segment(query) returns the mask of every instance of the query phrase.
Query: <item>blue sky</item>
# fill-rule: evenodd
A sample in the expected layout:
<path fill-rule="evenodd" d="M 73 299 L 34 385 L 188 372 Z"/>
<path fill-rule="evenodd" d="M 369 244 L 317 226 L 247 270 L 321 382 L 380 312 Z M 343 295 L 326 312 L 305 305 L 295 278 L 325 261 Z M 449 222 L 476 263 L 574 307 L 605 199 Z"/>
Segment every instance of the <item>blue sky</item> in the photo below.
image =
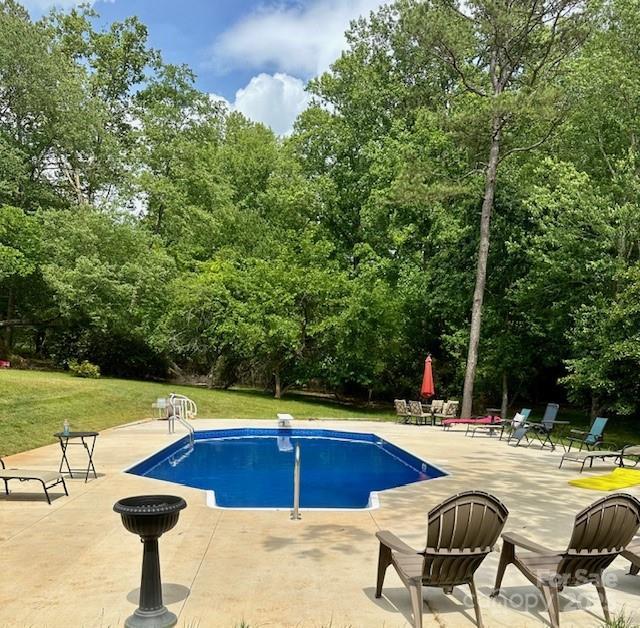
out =
<path fill-rule="evenodd" d="M 186 63 L 197 73 L 199 89 L 223 97 L 231 106 L 253 119 L 268 124 L 279 134 L 288 133 L 296 117 L 307 105 L 309 99 L 303 88 L 309 79 L 327 69 L 344 47 L 344 32 L 351 19 L 375 9 L 387 0 L 180 0 L 94 0 L 94 7 L 100 14 L 100 23 L 105 24 L 136 14 L 147 26 L 151 45 L 161 51 L 165 60 L 174 63 Z M 79 4 L 81 0 L 22 0 L 35 18 L 53 6 L 67 8 Z"/>

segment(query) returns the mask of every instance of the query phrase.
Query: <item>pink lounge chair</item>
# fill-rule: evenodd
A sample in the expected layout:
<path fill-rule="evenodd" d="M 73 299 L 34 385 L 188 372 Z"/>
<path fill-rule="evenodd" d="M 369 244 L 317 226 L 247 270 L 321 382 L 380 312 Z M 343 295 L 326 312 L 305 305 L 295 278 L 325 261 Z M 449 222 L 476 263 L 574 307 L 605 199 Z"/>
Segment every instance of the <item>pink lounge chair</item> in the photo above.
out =
<path fill-rule="evenodd" d="M 442 421 L 443 428 L 446 429 L 454 425 L 465 425 L 469 426 L 478 425 L 486 425 L 501 424 L 502 418 L 496 415 L 486 415 L 488 416 L 480 417 L 460 418 L 446 419 Z"/>

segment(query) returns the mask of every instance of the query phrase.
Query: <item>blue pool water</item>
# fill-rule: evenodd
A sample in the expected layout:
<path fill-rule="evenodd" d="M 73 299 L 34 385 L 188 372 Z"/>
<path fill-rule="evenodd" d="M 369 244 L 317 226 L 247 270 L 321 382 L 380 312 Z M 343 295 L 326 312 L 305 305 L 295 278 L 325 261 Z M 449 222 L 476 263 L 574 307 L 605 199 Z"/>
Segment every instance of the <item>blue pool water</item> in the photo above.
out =
<path fill-rule="evenodd" d="M 443 471 L 375 435 L 324 430 L 280 429 L 234 429 L 196 432 L 195 446 L 190 448 L 185 438 L 153 455 L 130 469 L 130 473 L 214 491 L 217 506 L 235 508 L 287 508 L 292 506 L 294 454 L 296 443 L 301 447 L 301 479 L 300 504 L 302 508 L 366 508 L 369 504 L 370 493 L 446 475 Z"/>

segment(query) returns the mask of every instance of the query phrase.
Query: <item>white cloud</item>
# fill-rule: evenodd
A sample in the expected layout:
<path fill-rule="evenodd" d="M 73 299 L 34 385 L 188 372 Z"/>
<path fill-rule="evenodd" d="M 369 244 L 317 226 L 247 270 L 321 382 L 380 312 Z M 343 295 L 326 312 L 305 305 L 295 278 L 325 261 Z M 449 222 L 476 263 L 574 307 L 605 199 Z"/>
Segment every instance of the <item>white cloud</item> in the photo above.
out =
<path fill-rule="evenodd" d="M 238 22 L 218 37 L 212 48 L 213 62 L 222 69 L 245 68 L 263 69 L 268 66 L 282 72 L 307 76 L 320 74 L 338 57 L 345 46 L 344 33 L 352 19 L 376 9 L 389 0 L 312 0 L 304 5 L 286 6 L 282 4 L 264 6 Z"/>
<path fill-rule="evenodd" d="M 305 85 L 303 81 L 295 77 L 282 73 L 268 74 L 262 73 L 253 77 L 247 85 L 236 92 L 234 102 L 230 103 L 220 96 L 213 94 L 209 95 L 216 100 L 223 100 L 232 110 L 240 112 L 251 120 L 262 123 L 268 126 L 278 135 L 285 135 L 291 132 L 295 119 L 308 106 L 310 98 L 309 94 L 305 92 Z"/>
<path fill-rule="evenodd" d="M 309 96 L 305 91 L 305 84 L 299 79 L 280 72 L 273 75 L 262 73 L 251 79 L 247 86 L 237 91 L 233 108 L 249 118 L 271 127 L 274 132 L 281 135 L 289 133 L 297 116 L 306 108 L 309 102 Z"/>

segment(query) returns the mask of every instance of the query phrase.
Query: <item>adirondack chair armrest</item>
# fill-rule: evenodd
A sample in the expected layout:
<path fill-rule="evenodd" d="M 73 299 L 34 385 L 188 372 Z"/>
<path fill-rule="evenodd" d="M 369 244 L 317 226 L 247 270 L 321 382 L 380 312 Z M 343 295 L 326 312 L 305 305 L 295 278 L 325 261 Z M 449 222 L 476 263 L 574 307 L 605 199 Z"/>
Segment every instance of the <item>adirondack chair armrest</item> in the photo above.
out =
<path fill-rule="evenodd" d="M 503 542 L 526 550 L 541 554 L 545 554 L 554 555 L 559 553 L 532 541 L 517 533 L 508 532 L 501 534 Z"/>
<path fill-rule="evenodd" d="M 419 554 L 420 552 L 411 547 L 392 533 L 390 531 L 384 530 L 376 533 L 376 536 L 382 545 L 384 545 L 394 551 L 404 554 Z"/>

